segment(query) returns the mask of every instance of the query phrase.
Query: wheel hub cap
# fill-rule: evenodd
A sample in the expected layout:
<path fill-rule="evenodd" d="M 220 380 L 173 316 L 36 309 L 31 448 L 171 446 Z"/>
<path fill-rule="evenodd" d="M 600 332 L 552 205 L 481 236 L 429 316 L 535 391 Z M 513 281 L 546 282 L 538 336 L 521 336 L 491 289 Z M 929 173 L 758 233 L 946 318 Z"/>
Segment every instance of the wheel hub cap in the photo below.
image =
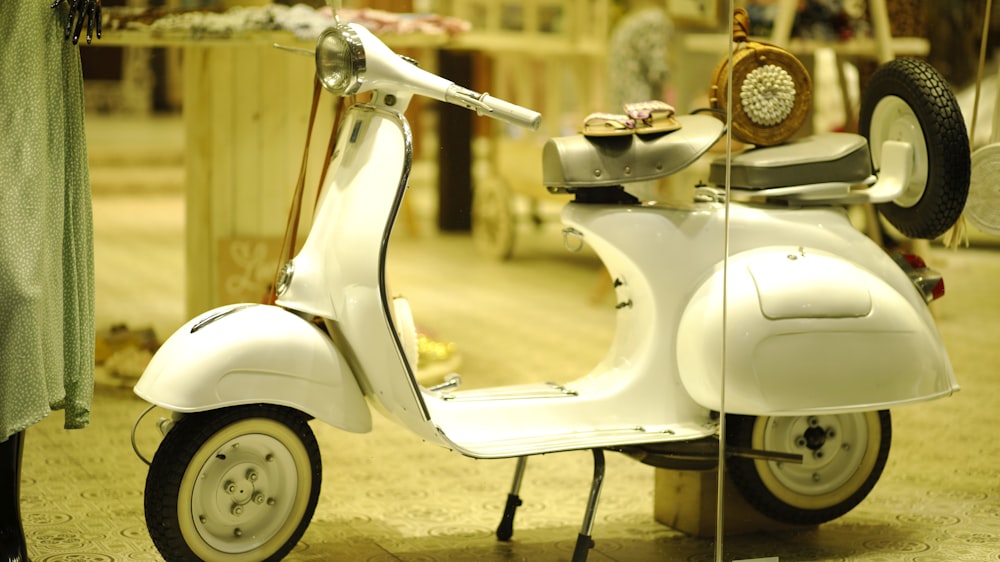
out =
<path fill-rule="evenodd" d="M 889 140 L 905 142 L 913 148 L 909 183 L 905 186 L 904 193 L 893 202 L 900 207 L 911 207 L 920 201 L 925 191 L 928 175 L 927 162 L 928 158 L 923 131 L 918 118 L 904 100 L 895 96 L 886 96 L 876 106 L 873 112 L 870 132 L 872 156 L 876 167 L 881 167 L 881 156 L 882 142 Z"/>
<path fill-rule="evenodd" d="M 804 495 L 819 495 L 835 490 L 850 478 L 860 464 L 867 446 L 867 429 L 861 415 L 831 415 L 827 416 L 807 416 L 791 418 L 770 418 L 764 439 L 764 449 L 799 454 L 804 458 L 802 464 L 775 462 L 768 463 L 775 478 L 788 488 Z"/>
<path fill-rule="evenodd" d="M 241 436 L 228 442 L 218 449 L 199 472 L 192 496 L 192 513 L 195 517 L 195 527 L 205 542 L 220 551 L 228 553 L 246 552 L 264 543 L 276 533 L 288 516 L 296 489 L 293 458 L 287 449 L 278 441 L 270 436 L 256 434 Z"/>

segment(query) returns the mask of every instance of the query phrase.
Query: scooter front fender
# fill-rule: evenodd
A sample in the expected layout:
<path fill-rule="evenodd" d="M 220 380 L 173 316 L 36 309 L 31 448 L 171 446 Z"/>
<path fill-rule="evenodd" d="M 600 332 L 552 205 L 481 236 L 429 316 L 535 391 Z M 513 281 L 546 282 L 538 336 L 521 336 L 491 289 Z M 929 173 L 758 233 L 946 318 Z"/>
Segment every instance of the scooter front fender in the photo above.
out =
<path fill-rule="evenodd" d="M 156 353 L 134 388 L 135 393 L 148 402 L 175 412 L 188 413 L 248 403 L 267 403 L 292 407 L 331 425 L 353 432 L 366 432 L 371 430 L 371 416 L 367 403 L 349 366 L 328 336 L 314 324 L 280 307 L 266 305 L 242 304 L 217 308 L 190 321 L 175 332 Z"/>

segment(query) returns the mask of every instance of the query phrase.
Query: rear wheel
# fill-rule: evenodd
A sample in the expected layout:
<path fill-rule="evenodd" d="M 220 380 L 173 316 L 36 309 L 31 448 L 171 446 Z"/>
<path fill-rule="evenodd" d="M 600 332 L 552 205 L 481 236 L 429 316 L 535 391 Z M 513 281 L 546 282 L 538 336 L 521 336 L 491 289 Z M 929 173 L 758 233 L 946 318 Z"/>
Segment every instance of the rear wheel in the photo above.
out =
<path fill-rule="evenodd" d="M 321 462 L 318 446 L 304 415 L 291 409 L 268 405 L 234 407 L 194 414 L 183 418 L 168 432 L 152 460 L 145 488 L 145 510 L 148 529 L 156 547 L 167 561 L 206 561 L 280 560 L 295 546 L 309 524 L 318 499 L 321 481 Z"/>
<path fill-rule="evenodd" d="M 968 195 L 971 161 L 968 136 L 960 108 L 948 85 L 932 66 L 918 59 L 899 58 L 883 65 L 873 74 L 863 94 L 859 119 L 859 133 L 868 138 L 875 168 L 880 169 L 882 143 L 887 140 L 906 142 L 913 147 L 911 178 L 902 195 L 896 200 L 878 205 L 878 209 L 895 228 L 908 237 L 933 239 L 946 232 L 960 217 Z"/>
<path fill-rule="evenodd" d="M 803 464 L 731 457 L 727 464 L 731 479 L 749 503 L 762 513 L 778 521 L 801 524 L 818 524 L 840 517 L 858 505 L 870 492 L 879 478 L 887 460 L 891 439 L 891 423 L 889 411 L 780 417 L 728 416 L 727 421 L 727 439 L 730 444 L 754 449 L 803 455 Z"/>

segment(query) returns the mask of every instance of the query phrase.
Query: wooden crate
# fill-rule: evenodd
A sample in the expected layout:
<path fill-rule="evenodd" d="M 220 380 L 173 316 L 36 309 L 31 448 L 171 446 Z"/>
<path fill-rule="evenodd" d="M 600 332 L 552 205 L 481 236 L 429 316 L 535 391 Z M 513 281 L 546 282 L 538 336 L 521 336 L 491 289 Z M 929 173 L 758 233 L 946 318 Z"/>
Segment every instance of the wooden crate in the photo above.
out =
<path fill-rule="evenodd" d="M 718 488 L 718 471 L 682 471 L 657 468 L 655 472 L 654 516 L 657 521 L 685 533 L 699 537 L 714 537 L 716 533 L 716 523 Z M 724 522 L 723 531 L 726 536 L 771 531 L 799 530 L 811 527 L 807 525 L 791 525 L 773 520 L 755 510 L 735 488 L 727 476 L 724 486 Z"/>

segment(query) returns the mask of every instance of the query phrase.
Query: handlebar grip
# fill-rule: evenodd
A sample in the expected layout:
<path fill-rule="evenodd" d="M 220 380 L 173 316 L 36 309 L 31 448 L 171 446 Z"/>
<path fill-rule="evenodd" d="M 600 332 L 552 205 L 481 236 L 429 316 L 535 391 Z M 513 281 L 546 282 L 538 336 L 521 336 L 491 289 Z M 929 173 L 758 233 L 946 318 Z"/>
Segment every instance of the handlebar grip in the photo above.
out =
<path fill-rule="evenodd" d="M 541 123 L 541 114 L 537 112 L 492 96 L 487 93 L 479 93 L 452 84 L 445 95 L 445 101 L 461 106 L 474 111 L 478 114 L 490 117 L 515 125 L 528 128 L 532 130 L 537 130 Z"/>
<path fill-rule="evenodd" d="M 541 114 L 530 109 L 511 103 L 499 98 L 493 97 L 488 94 L 483 94 L 480 101 L 492 111 L 487 115 L 496 119 L 533 130 L 537 130 L 541 123 Z"/>

